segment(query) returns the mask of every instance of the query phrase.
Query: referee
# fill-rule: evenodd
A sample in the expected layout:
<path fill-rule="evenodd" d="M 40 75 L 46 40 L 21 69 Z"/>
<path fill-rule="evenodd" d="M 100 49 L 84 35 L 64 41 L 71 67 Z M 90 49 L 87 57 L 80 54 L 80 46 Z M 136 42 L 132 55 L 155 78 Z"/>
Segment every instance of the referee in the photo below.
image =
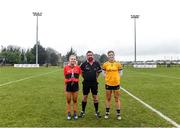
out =
<path fill-rule="evenodd" d="M 85 110 L 87 102 L 88 95 L 90 91 L 91 91 L 93 98 L 95 110 L 95 115 L 98 119 L 99 118 L 101 117 L 99 112 L 98 109 L 98 95 L 97 97 L 98 89 L 98 84 L 97 79 L 100 73 L 101 73 L 101 69 L 100 64 L 96 61 L 94 59 L 94 55 L 92 51 L 88 51 L 86 54 L 87 61 L 84 62 L 80 67 L 82 71 L 83 83 L 82 81 L 83 87 L 83 93 L 82 106 L 82 110 L 79 116 L 80 117 L 84 117 L 85 115 Z"/>

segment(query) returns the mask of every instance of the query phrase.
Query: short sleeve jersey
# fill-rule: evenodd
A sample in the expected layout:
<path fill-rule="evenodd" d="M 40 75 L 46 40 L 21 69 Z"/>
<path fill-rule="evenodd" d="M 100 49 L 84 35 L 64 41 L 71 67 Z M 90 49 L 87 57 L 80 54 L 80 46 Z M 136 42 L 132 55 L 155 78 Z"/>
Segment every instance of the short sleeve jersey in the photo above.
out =
<path fill-rule="evenodd" d="M 110 62 L 108 61 L 104 63 L 102 67 L 102 68 L 105 72 L 105 84 L 109 85 L 110 86 L 115 86 L 120 85 L 120 76 L 119 71 L 122 70 L 122 66 L 119 62 L 113 61 L 115 62 Z"/>
<path fill-rule="evenodd" d="M 79 82 L 79 75 L 81 74 L 81 70 L 79 66 L 77 66 L 71 67 L 70 65 L 66 65 L 64 68 L 64 72 L 65 80 L 64 79 L 65 83 L 72 82 Z"/>
<path fill-rule="evenodd" d="M 92 65 L 88 62 L 86 60 L 85 62 L 80 65 L 82 66 L 80 66 L 82 71 L 82 75 L 84 79 L 84 82 L 89 83 L 97 83 L 97 74 L 101 72 L 102 71 L 101 68 L 100 64 L 96 61 L 94 61 Z"/>

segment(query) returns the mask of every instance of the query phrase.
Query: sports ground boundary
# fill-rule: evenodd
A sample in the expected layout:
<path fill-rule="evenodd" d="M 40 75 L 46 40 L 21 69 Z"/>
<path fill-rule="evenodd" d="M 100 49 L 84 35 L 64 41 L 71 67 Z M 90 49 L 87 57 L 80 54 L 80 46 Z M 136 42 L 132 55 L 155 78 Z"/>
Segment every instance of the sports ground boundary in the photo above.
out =
<path fill-rule="evenodd" d="M 121 91 L 122 90 L 137 101 L 144 105 L 144 106 L 154 112 L 162 118 L 174 126 L 178 128 L 180 128 L 180 125 L 176 123 L 176 122 L 165 115 L 151 106 L 140 99 L 125 89 L 126 88 L 121 87 Z M 26 77 L 22 79 L 11 81 L 6 83 L 0 84 L 0 88 L 2 86 L 8 85 L 10 84 L 19 82 L 33 78 L 36 78 L 37 77 L 46 75 L 52 73 L 59 71 L 60 70 L 58 70 L 54 71 L 45 73 L 32 76 Z"/>

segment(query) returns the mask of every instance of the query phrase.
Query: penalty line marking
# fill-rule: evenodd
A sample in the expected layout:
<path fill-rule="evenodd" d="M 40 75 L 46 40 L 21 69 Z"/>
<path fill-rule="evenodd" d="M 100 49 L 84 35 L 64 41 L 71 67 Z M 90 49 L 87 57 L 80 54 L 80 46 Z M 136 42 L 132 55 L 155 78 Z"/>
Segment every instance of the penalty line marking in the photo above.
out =
<path fill-rule="evenodd" d="M 20 82 L 25 80 L 37 77 L 45 75 L 59 71 L 60 70 L 55 70 L 57 71 L 53 71 L 41 74 L 31 76 L 27 77 L 26 77 L 22 79 L 11 81 L 6 83 L 0 84 L 0 88 L 2 86 L 8 85 L 14 83 Z"/>
<path fill-rule="evenodd" d="M 154 112 L 164 119 L 170 123 L 174 126 L 178 128 L 180 128 L 180 125 L 178 124 L 174 121 L 168 117 L 166 116 L 162 113 L 149 105 L 137 97 L 135 96 L 131 93 L 125 89 L 121 87 L 121 89 L 136 100 L 142 104 L 146 107 L 150 109 L 150 110 Z"/>

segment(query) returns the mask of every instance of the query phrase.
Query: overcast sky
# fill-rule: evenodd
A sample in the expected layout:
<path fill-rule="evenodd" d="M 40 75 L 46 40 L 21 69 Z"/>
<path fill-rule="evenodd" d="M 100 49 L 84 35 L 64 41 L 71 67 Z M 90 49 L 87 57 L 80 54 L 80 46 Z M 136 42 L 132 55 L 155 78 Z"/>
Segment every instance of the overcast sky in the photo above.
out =
<path fill-rule="evenodd" d="M 39 39 L 41 44 L 45 47 L 51 47 L 64 55 L 72 46 L 76 51 L 78 55 L 85 54 L 88 49 L 100 54 L 105 53 L 109 50 L 114 50 L 116 53 L 117 59 L 124 60 L 133 60 L 134 48 L 134 40 L 133 19 L 130 18 L 130 15 L 135 14 L 141 15 L 137 21 L 137 60 L 150 59 L 180 59 L 180 1 L 178 0 L 0 0 L 0 45 L 6 46 L 10 44 L 20 46 L 26 49 L 34 46 L 36 39 L 36 19 L 31 12 L 36 11 L 40 11 L 44 13 L 39 19 Z"/>

